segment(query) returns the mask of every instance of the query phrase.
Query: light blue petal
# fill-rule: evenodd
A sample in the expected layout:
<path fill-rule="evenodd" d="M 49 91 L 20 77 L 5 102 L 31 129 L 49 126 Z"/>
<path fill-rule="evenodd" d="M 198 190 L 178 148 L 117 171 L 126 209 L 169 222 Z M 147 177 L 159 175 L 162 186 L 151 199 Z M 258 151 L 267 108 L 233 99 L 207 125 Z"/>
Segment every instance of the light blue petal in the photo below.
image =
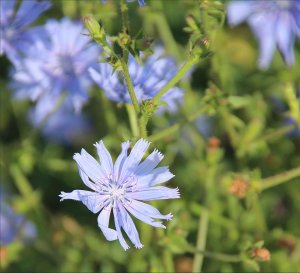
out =
<path fill-rule="evenodd" d="M 98 155 L 100 160 L 100 164 L 106 173 L 107 177 L 108 176 L 113 173 L 113 162 L 111 156 L 109 152 L 106 148 L 102 140 L 100 142 L 95 144 L 94 146 L 96 147 Z"/>
<path fill-rule="evenodd" d="M 86 186 L 95 191 L 97 191 L 97 188 L 95 184 L 90 181 L 87 175 L 83 172 L 79 166 L 78 164 L 78 168 L 79 174 L 82 180 Z"/>
<path fill-rule="evenodd" d="M 138 0 L 138 2 L 140 6 L 144 6 L 145 4 L 144 0 Z"/>
<path fill-rule="evenodd" d="M 1 25 L 5 26 L 5 25 L 9 23 L 10 20 L 12 15 L 14 14 L 14 10 L 15 0 L 12 0 L 8 1 L 0 1 L 0 21 Z"/>
<path fill-rule="evenodd" d="M 114 167 L 114 175 L 117 181 L 118 180 L 119 180 L 120 173 L 122 169 L 124 163 L 127 158 L 127 152 L 130 146 L 130 142 L 128 141 L 122 143 L 122 150 L 115 162 Z"/>
<path fill-rule="evenodd" d="M 80 154 L 78 153 L 74 154 L 73 158 L 84 173 L 96 183 L 103 183 L 104 178 L 105 178 L 103 173 L 98 162 L 89 154 L 83 149 L 82 149 Z"/>
<path fill-rule="evenodd" d="M 129 247 L 124 238 L 121 231 L 120 224 L 119 222 L 121 218 L 120 211 L 118 211 L 118 208 L 113 208 L 113 212 L 114 216 L 115 225 L 118 235 L 118 239 L 121 245 L 125 251 L 128 249 L 129 249 Z"/>
<path fill-rule="evenodd" d="M 51 4 L 49 1 L 45 1 L 39 2 L 32 0 L 28 1 L 22 1 L 21 5 L 17 13 L 15 22 L 19 27 L 23 27 L 26 25 L 30 24 L 39 17 L 40 14 L 46 10 L 50 8 Z"/>
<path fill-rule="evenodd" d="M 131 173 L 135 172 L 136 168 L 139 164 L 142 159 L 143 156 L 148 148 L 150 144 L 149 142 L 143 139 L 139 139 L 132 149 L 130 154 L 125 161 L 123 165 L 119 179 L 120 182 L 122 183 Z"/>
<path fill-rule="evenodd" d="M 62 192 L 59 196 L 60 198 L 61 196 L 61 201 L 65 200 L 66 199 L 70 199 L 78 201 L 81 201 L 88 209 L 94 213 L 98 213 L 101 209 L 102 208 L 105 201 L 110 196 L 100 195 L 99 193 L 82 190 L 75 190 L 69 193 Z"/>
<path fill-rule="evenodd" d="M 65 201 L 63 200 L 69 199 L 79 201 L 81 201 L 81 199 L 79 195 L 80 191 L 81 193 L 81 195 L 85 195 L 94 194 L 94 192 L 82 190 L 75 190 L 69 193 L 63 192 L 63 190 L 59 196 L 62 199 L 59 201 Z"/>
<path fill-rule="evenodd" d="M 143 188 L 152 186 L 163 183 L 168 181 L 175 176 L 175 175 L 170 172 L 168 167 L 165 166 L 154 169 L 150 174 L 144 175 L 138 175 L 136 176 L 138 181 L 138 188 L 142 189 Z"/>
<path fill-rule="evenodd" d="M 140 241 L 139 235 L 135 225 L 130 216 L 121 204 L 118 207 L 120 213 L 121 219 L 120 218 L 122 224 L 121 225 L 126 233 L 127 235 L 135 246 L 137 248 L 142 248 L 143 246 Z"/>
<path fill-rule="evenodd" d="M 109 220 L 111 212 L 111 207 L 105 207 L 100 213 L 97 220 L 98 221 L 98 225 L 107 240 L 110 241 L 117 240 L 118 238 L 118 234 L 115 230 L 108 227 L 109 223 Z"/>
<path fill-rule="evenodd" d="M 137 168 L 136 173 L 138 175 L 145 175 L 151 172 L 160 162 L 163 158 L 164 156 L 158 150 L 154 150 Z"/>
<path fill-rule="evenodd" d="M 80 191 L 78 194 L 82 202 L 88 209 L 94 213 L 98 213 L 103 207 L 105 202 L 109 197 L 108 195 L 100 195 L 99 193 L 95 193 L 87 195 L 88 194 L 82 194 Z"/>
<path fill-rule="evenodd" d="M 127 195 L 128 198 L 137 199 L 137 200 L 146 201 L 164 199 L 171 199 L 180 198 L 179 190 L 178 188 L 174 189 L 172 189 L 165 187 L 161 186 L 157 186 L 152 188 L 147 188 L 134 192 L 128 192 Z"/>
<path fill-rule="evenodd" d="M 254 9 L 255 1 L 232 1 L 227 5 L 227 9 L 228 21 L 231 26 L 237 25 L 246 20 L 251 13 L 252 13 Z"/>
<path fill-rule="evenodd" d="M 295 38 L 294 34 L 292 30 L 293 22 L 293 20 L 288 12 L 284 11 L 282 11 L 278 19 L 277 24 L 277 40 L 279 49 L 281 52 L 286 63 L 286 64 L 290 66 L 294 64 L 295 60 L 293 49 Z"/>
<path fill-rule="evenodd" d="M 156 208 L 148 204 L 132 199 L 130 200 L 131 204 L 129 204 L 142 214 L 152 218 L 156 218 L 160 219 L 171 220 L 173 216 L 171 213 L 170 213 L 166 215 L 161 214 Z"/>
<path fill-rule="evenodd" d="M 249 19 L 249 23 L 251 27 L 259 42 L 260 51 L 259 60 L 259 68 L 266 69 L 270 64 L 276 48 L 276 15 L 266 14 L 257 14 L 259 15 L 254 15 Z"/>
<path fill-rule="evenodd" d="M 166 228 L 161 222 L 157 222 L 155 221 L 150 217 L 141 213 L 134 208 L 135 207 L 130 204 L 126 204 L 125 207 L 133 216 L 149 225 L 156 227 L 162 228 Z"/>

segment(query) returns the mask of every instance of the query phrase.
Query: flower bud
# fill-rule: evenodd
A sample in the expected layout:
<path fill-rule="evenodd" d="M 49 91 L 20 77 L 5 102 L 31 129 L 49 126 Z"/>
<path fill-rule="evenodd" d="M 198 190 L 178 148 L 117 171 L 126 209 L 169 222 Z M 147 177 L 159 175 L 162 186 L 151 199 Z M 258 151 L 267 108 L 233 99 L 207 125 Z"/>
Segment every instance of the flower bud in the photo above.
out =
<path fill-rule="evenodd" d="M 91 36 L 95 36 L 95 35 L 100 33 L 101 28 L 99 24 L 95 18 L 91 15 L 88 15 L 83 17 L 83 21 L 84 25 L 88 30 L 91 35 Z"/>
<path fill-rule="evenodd" d="M 252 257 L 259 260 L 259 261 L 266 262 L 264 261 L 269 261 L 271 257 L 271 255 L 268 249 L 266 248 L 256 248 L 254 249 L 253 249 L 252 253 Z"/>
<path fill-rule="evenodd" d="M 239 198 L 244 198 L 246 195 L 249 189 L 249 183 L 242 179 L 238 178 L 237 178 L 235 179 L 234 179 L 230 186 L 228 188 L 228 192 L 234 195 Z"/>

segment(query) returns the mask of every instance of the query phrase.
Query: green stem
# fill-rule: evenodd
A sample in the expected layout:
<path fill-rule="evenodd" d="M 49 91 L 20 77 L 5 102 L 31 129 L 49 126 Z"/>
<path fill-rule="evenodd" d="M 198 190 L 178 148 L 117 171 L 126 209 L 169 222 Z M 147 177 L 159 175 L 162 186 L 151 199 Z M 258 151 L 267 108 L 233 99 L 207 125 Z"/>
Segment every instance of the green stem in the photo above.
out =
<path fill-rule="evenodd" d="M 197 58 L 193 57 L 190 57 L 188 61 L 182 66 L 174 77 L 158 92 L 152 100 L 155 105 L 163 95 L 171 88 L 176 84 L 180 81 L 179 80 L 183 78 L 184 76 L 190 69 L 196 62 L 197 64 Z"/>
<path fill-rule="evenodd" d="M 165 266 L 166 272 L 175 272 L 173 258 L 172 254 L 169 249 L 165 248 L 163 252 L 163 258 Z"/>
<path fill-rule="evenodd" d="M 237 263 L 242 261 L 242 259 L 241 255 L 237 254 L 233 255 L 221 253 L 214 252 L 204 251 L 200 249 L 192 247 L 189 247 L 188 252 L 191 253 L 196 254 L 194 253 L 199 253 L 205 257 L 214 259 L 226 262 Z"/>
<path fill-rule="evenodd" d="M 121 0 L 120 5 L 120 6 L 122 17 L 123 33 L 125 34 L 129 34 L 130 29 L 128 13 L 128 8 L 127 4 L 125 0 Z M 124 47 L 122 47 L 123 54 L 123 58 L 124 62 L 128 63 L 128 50 Z"/>
<path fill-rule="evenodd" d="M 197 240 L 196 248 L 201 251 L 195 252 L 195 255 L 193 263 L 193 268 L 192 272 L 201 272 L 202 264 L 203 266 L 203 261 L 204 257 L 203 252 L 205 250 L 206 244 L 209 219 L 207 210 L 204 210 L 201 215 L 199 219 L 198 229 Z"/>
<path fill-rule="evenodd" d="M 282 127 L 279 129 L 269 133 L 264 136 L 260 138 L 260 140 L 267 141 L 271 141 L 283 136 L 292 130 L 296 128 L 296 124 L 291 124 L 293 125 L 290 125 Z"/>
<path fill-rule="evenodd" d="M 146 119 L 142 114 L 139 120 L 140 136 L 145 139 L 147 138 L 147 127 L 146 129 L 147 125 L 148 119 Z"/>
<path fill-rule="evenodd" d="M 136 114 L 137 116 L 140 112 L 140 107 L 136 96 L 135 93 L 134 89 L 130 76 L 127 64 L 123 61 L 125 60 L 120 60 L 122 68 L 122 70 L 125 80 L 128 91 L 134 108 Z"/>
<path fill-rule="evenodd" d="M 129 24 L 128 9 L 127 5 L 125 1 L 126 0 L 121 0 L 120 5 L 121 12 L 122 16 L 123 32 L 125 33 L 129 33 Z"/>
<path fill-rule="evenodd" d="M 133 137 L 137 138 L 139 135 L 139 129 L 137 116 L 135 111 L 133 107 L 134 106 L 130 104 L 126 104 L 126 107 L 129 118 L 130 125 L 133 136 Z"/>
<path fill-rule="evenodd" d="M 259 186 L 260 191 L 262 191 L 275 186 L 282 184 L 299 176 L 300 176 L 300 166 L 288 171 L 286 171 L 278 175 L 272 176 L 268 178 L 262 179 Z"/>

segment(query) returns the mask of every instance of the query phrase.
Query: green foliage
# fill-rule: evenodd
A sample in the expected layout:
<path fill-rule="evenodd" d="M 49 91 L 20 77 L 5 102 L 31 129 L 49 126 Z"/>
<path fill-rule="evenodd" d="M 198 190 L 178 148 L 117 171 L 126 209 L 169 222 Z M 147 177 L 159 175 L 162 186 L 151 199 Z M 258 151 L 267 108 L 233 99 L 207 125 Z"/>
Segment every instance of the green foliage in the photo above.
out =
<path fill-rule="evenodd" d="M 65 146 L 44 138 L 39 130 L 32 128 L 25 117 L 30 106 L 27 102 L 14 101 L 8 75 L 1 76 L 1 121 L 0 126 L 1 144 L 1 183 L 13 193 L 9 203 L 18 213 L 22 213 L 37 226 L 38 236 L 32 243 L 24 244 L 19 237 L 12 243 L 0 248 L 1 268 L 3 272 L 125 272 L 246 272 L 298 272 L 300 268 L 300 138 L 287 135 L 300 122 L 299 82 L 300 60 L 300 47 L 298 42 L 295 49 L 297 62 L 293 68 L 287 69 L 277 54 L 269 70 L 261 71 L 256 68 L 256 60 L 258 53 L 256 42 L 246 25 L 232 30 L 226 24 L 224 3 L 220 1 L 164 1 L 146 0 L 147 6 L 139 8 L 137 2 L 123 6 L 123 13 L 128 12 L 128 22 L 122 24 L 121 10 L 118 1 L 109 1 L 105 6 L 98 1 L 54 1 L 56 13 L 78 19 L 81 17 L 93 40 L 101 45 L 107 56 L 106 61 L 123 74 L 130 92 L 131 80 L 126 70 L 129 52 L 139 60 L 141 54 L 151 54 L 153 41 L 163 43 L 168 53 L 176 58 L 182 68 L 155 99 L 134 103 L 134 89 L 131 94 L 133 105 L 118 105 L 111 102 L 96 88 L 92 90 L 89 104 L 84 109 L 93 120 L 93 130 L 77 143 Z M 125 253 L 117 242 L 107 242 L 97 227 L 96 218 L 80 204 L 68 203 L 60 204 L 58 194 L 63 189 L 81 188 L 81 182 L 72 155 L 83 147 L 87 149 L 101 138 L 116 157 L 122 140 L 135 140 L 140 137 L 149 138 L 165 155 L 164 162 L 176 176 L 169 184 L 180 189 L 182 199 L 154 203 L 163 212 L 173 211 L 174 219 L 166 224 L 167 230 L 155 229 L 135 220 L 144 246 L 141 250 L 131 249 Z M 177 83 L 185 90 L 185 98 L 179 111 L 174 114 L 156 115 L 155 110 L 164 103 L 159 98 Z M 196 128 L 196 121 L 200 116 L 211 117 L 212 129 L 209 138 Z M 271 254 L 270 261 L 262 261 L 253 256 L 253 250 L 267 248 Z M 273 99 L 282 102 L 285 108 L 284 113 L 277 112 Z M 293 125 L 286 125 L 282 122 L 286 114 L 297 122 Z M 9 69 L 9 64 L 1 57 L 0 62 Z M 51 14 L 45 13 L 44 18 L 51 18 Z"/>

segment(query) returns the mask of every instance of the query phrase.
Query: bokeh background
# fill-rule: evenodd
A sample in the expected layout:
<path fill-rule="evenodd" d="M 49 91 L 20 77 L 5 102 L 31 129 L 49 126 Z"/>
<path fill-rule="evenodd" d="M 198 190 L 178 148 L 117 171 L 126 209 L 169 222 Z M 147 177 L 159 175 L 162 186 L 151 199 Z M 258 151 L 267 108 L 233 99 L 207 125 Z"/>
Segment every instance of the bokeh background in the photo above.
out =
<path fill-rule="evenodd" d="M 63 123 L 44 130 L 46 125 L 34 128 L 28 115 L 34 104 L 28 100 L 17 100 L 11 87 L 12 63 L 4 56 L 0 56 L 1 112 L 0 120 L 1 154 L 1 246 L 0 251 L 2 272 L 192 272 L 199 227 L 207 225 L 206 244 L 202 269 L 206 272 L 251 272 L 260 270 L 264 272 L 300 272 L 300 177 L 296 177 L 283 184 L 260 191 L 255 191 L 255 185 L 265 178 L 276 175 L 300 166 L 300 139 L 294 116 L 299 113 L 300 83 L 300 41 L 295 42 L 296 64 L 288 69 L 277 51 L 269 69 L 261 70 L 257 67 L 258 43 L 246 23 L 233 28 L 228 26 L 226 15 L 226 1 L 202 1 L 182 0 L 146 0 L 146 6 L 140 8 L 137 2 L 129 3 L 130 34 L 134 37 L 141 29 L 144 37 L 164 46 L 166 54 L 173 56 L 179 66 L 187 59 L 190 33 L 186 30 L 188 19 L 204 20 L 206 33 L 202 33 L 202 44 L 208 45 L 209 51 L 179 84 L 184 91 L 184 100 L 177 112 L 153 115 L 149 124 L 148 131 L 152 142 L 151 149 L 158 148 L 165 156 L 163 162 L 176 176 L 167 185 L 180 188 L 181 199 L 154 202 L 163 213 L 173 212 L 175 218 L 166 224 L 168 229 L 162 231 L 135 220 L 144 246 L 141 250 L 132 248 L 125 252 L 117 242 L 107 242 L 97 226 L 96 217 L 79 202 L 68 201 L 61 203 L 58 196 L 61 190 L 67 192 L 77 189 L 85 189 L 72 156 L 82 148 L 95 155 L 93 144 L 102 138 L 114 158 L 119 154 L 121 142 L 132 138 L 126 110 L 122 104 L 109 101 L 101 89 L 95 85 L 89 91 L 89 99 L 77 118 L 84 118 L 80 122 L 65 119 Z M 79 20 L 87 14 L 92 14 L 101 21 L 107 33 L 117 35 L 122 29 L 122 25 L 118 1 L 108 1 L 105 5 L 98 1 L 66 1 L 52 1 L 52 7 L 40 16 L 30 27 L 43 25 L 48 19 L 68 17 L 73 20 Z M 263 261 L 252 252 L 258 247 L 267 249 L 271 256 L 270 261 Z M 167 135 L 160 137 L 156 134 L 175 124 L 179 124 L 179 129 Z M 200 110 L 198 118 L 189 118 Z M 2 229 L 4 222 L 10 226 Z"/>

